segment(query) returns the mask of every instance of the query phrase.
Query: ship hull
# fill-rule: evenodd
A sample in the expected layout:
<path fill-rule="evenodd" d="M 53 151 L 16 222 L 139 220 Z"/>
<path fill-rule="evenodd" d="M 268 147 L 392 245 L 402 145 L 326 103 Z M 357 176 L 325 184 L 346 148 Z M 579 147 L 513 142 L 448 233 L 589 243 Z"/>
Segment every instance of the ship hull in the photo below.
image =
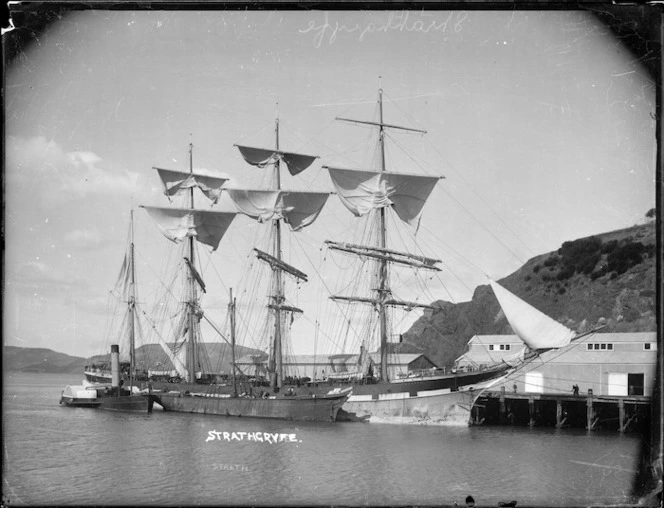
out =
<path fill-rule="evenodd" d="M 331 422 L 336 421 L 338 412 L 347 400 L 350 390 L 333 395 L 309 396 L 279 396 L 275 398 L 235 397 L 221 396 L 217 394 L 203 393 L 191 393 L 185 394 L 177 392 L 154 394 L 155 400 L 167 411 L 204 414 L 233 417 L 244 417 L 304 421 L 312 421 Z"/>
<path fill-rule="evenodd" d="M 123 395 L 119 396 L 102 397 L 100 400 L 100 408 L 105 410 L 139 412 L 151 412 L 153 407 L 153 401 L 151 395 Z"/>
<path fill-rule="evenodd" d="M 361 395 L 353 396 L 344 404 L 343 409 L 338 416 L 338 421 L 366 421 L 370 423 L 381 423 L 435 425 L 466 426 L 470 423 L 472 407 L 482 390 L 462 390 L 453 392 L 448 390 L 431 390 L 416 393 L 412 397 L 410 393 L 380 394 L 374 399 L 369 395 Z"/>
<path fill-rule="evenodd" d="M 67 386 L 61 395 L 60 404 L 69 407 L 87 407 L 118 411 L 143 412 L 147 413 L 152 411 L 154 400 L 152 396 L 148 394 L 131 394 L 126 390 L 119 396 L 104 386 L 100 386 L 94 387 L 82 385 L 83 386 Z"/>
<path fill-rule="evenodd" d="M 450 375 L 423 377 L 408 377 L 388 383 L 351 383 L 340 381 L 328 381 L 311 383 L 294 388 L 299 395 L 314 396 L 321 396 L 334 389 L 341 390 L 352 386 L 352 394 L 342 407 L 337 417 L 337 421 L 389 422 L 407 424 L 424 424 L 467 425 L 470 420 L 470 413 L 474 403 L 481 390 L 503 378 L 510 368 L 506 365 L 495 369 Z M 201 385 L 180 383 L 154 383 L 154 387 L 166 391 L 176 388 L 182 392 L 188 391 L 195 392 L 201 390 Z M 205 388 L 208 394 L 227 395 L 233 390 L 230 385 L 211 385 Z M 248 393 L 270 390 L 266 387 L 245 387 L 245 383 L 241 383 Z M 187 402 L 186 405 L 198 407 L 199 403 Z M 188 412 L 205 412 L 205 410 L 187 411 Z"/>

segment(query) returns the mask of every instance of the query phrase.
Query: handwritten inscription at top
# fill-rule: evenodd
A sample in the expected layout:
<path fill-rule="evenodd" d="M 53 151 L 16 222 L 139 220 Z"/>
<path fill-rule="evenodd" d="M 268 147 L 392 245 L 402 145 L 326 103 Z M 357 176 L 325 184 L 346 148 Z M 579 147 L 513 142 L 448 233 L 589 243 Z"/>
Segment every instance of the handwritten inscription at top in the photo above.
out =
<path fill-rule="evenodd" d="M 386 12 L 384 21 L 361 24 L 357 23 L 348 25 L 337 21 L 330 21 L 328 12 L 323 13 L 323 22 L 314 20 L 310 21 L 307 28 L 299 30 L 300 34 L 312 34 L 314 47 L 319 48 L 326 41 L 328 46 L 333 44 L 341 34 L 353 34 L 361 42 L 370 34 L 386 33 L 392 31 L 418 33 L 441 32 L 460 32 L 463 28 L 463 24 L 467 17 L 467 12 L 443 12 L 410 11 Z"/>

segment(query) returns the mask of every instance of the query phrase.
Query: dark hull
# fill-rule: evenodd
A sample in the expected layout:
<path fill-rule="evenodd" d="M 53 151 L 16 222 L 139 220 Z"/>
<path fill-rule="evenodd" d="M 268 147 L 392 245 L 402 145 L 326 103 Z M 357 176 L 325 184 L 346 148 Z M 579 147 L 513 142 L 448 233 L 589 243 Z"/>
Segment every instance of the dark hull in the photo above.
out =
<path fill-rule="evenodd" d="M 443 390 L 457 391 L 498 378 L 507 372 L 511 368 L 505 365 L 495 369 L 428 377 L 416 377 L 399 379 L 386 383 L 373 383 L 341 381 L 322 381 L 292 387 L 300 395 L 318 395 L 325 394 L 336 388 L 343 389 L 353 387 L 353 396 L 362 395 L 370 395 L 377 397 L 381 395 L 401 393 L 415 394 L 422 391 Z M 189 392 L 204 392 L 210 394 L 231 394 L 234 390 L 230 383 L 223 385 L 204 385 L 189 383 L 152 382 L 153 390 Z M 272 393 L 269 387 L 256 385 L 249 382 L 239 382 L 238 391 L 254 394 L 265 392 Z"/>
<path fill-rule="evenodd" d="M 62 397 L 59 403 L 68 407 L 90 407 L 94 408 L 99 407 L 100 403 L 98 399 L 91 400 L 71 398 Z"/>
<path fill-rule="evenodd" d="M 314 395 L 326 394 L 335 388 L 342 389 L 352 387 L 353 395 L 367 395 L 378 396 L 382 394 L 409 393 L 415 394 L 420 391 L 440 390 L 447 389 L 454 391 L 460 390 L 498 378 L 511 368 L 507 365 L 502 365 L 497 368 L 480 371 L 427 377 L 416 377 L 399 379 L 386 383 L 373 383 L 342 381 L 323 381 L 310 383 L 299 386 L 292 386 L 298 395 Z M 233 390 L 231 382 L 223 385 L 215 384 L 205 385 L 181 382 L 177 383 L 161 382 L 151 382 L 153 390 L 189 392 L 203 392 L 213 394 L 231 394 Z M 258 394 L 264 392 L 272 393 L 268 386 L 258 386 L 250 382 L 238 382 L 239 391 Z"/>
<path fill-rule="evenodd" d="M 480 385 L 504 375 L 511 368 L 506 365 L 495 369 L 460 374 L 425 377 L 404 378 L 387 383 L 355 383 L 351 384 L 338 381 L 315 383 L 310 387 L 302 387 L 306 394 L 308 389 L 312 394 L 320 389 L 327 390 L 338 387 L 347 386 L 353 386 L 353 396 L 371 395 L 376 398 L 381 395 L 402 393 L 414 396 L 419 392 L 442 390 L 448 390 L 452 391 L 465 390 L 476 385 Z"/>
<path fill-rule="evenodd" d="M 331 391 L 352 388 L 352 394 L 343 404 L 336 416 L 336 421 L 363 421 L 389 423 L 418 424 L 467 425 L 474 402 L 483 390 L 503 377 L 510 368 L 506 365 L 496 369 L 453 375 L 403 379 L 388 383 L 364 383 L 322 382 L 293 387 L 298 398 L 323 397 Z M 166 410 L 239 416 L 254 416 L 267 418 L 300 419 L 285 412 L 277 416 L 270 416 L 271 411 L 256 404 L 243 405 L 240 401 L 261 399 L 229 399 L 232 386 L 218 385 L 205 386 L 190 384 L 164 383 L 167 392 L 174 389 L 183 391 L 161 396 Z M 250 395 L 274 394 L 268 387 L 253 386 L 249 383 L 242 383 L 239 390 Z M 277 394 L 277 399 L 268 400 L 282 400 L 283 395 Z M 190 393 L 198 393 L 202 396 L 191 396 Z"/>
<path fill-rule="evenodd" d="M 336 422 L 338 412 L 348 397 L 350 391 L 334 395 L 308 396 L 292 396 L 282 395 L 275 398 L 240 397 L 222 397 L 209 394 L 182 394 L 178 392 L 152 394 L 157 402 L 167 411 L 205 414 L 234 417 L 244 417 L 304 421 Z"/>
<path fill-rule="evenodd" d="M 120 396 L 101 397 L 99 408 L 107 410 L 122 411 L 141 412 L 148 413 L 152 411 L 154 401 L 150 395 L 124 395 Z"/>
<path fill-rule="evenodd" d="M 123 390 L 121 394 L 119 395 L 111 389 L 107 391 L 107 387 L 99 387 L 95 388 L 82 386 L 78 387 L 67 386 L 61 395 L 60 404 L 70 407 L 84 407 L 99 408 L 109 410 L 137 412 L 151 412 L 153 407 L 154 399 L 151 395 L 145 394 L 132 394 L 127 390 Z"/>

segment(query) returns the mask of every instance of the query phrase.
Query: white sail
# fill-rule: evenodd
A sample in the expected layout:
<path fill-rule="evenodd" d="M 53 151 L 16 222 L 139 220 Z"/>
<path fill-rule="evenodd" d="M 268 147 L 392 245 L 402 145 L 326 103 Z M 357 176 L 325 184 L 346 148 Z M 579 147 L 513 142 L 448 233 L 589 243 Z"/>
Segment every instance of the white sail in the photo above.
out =
<path fill-rule="evenodd" d="M 199 188 L 208 199 L 214 203 L 218 201 L 221 195 L 223 185 L 228 181 L 228 178 L 205 175 L 184 171 L 172 170 L 154 167 L 158 173 L 164 187 L 164 193 L 168 196 L 172 196 L 195 187 Z"/>
<path fill-rule="evenodd" d="M 354 215 L 359 216 L 365 215 L 373 209 L 392 206 L 401 220 L 416 228 L 418 227 L 422 208 L 440 177 L 388 172 L 356 170 L 324 166 L 328 169 L 331 179 L 342 202 Z"/>
<path fill-rule="evenodd" d="M 491 279 L 490 284 L 512 329 L 531 349 L 536 350 L 559 348 L 567 346 L 574 337 L 576 333 L 530 305 Z"/>
<path fill-rule="evenodd" d="M 314 192 L 294 191 L 226 189 L 240 212 L 262 223 L 277 219 L 282 219 L 289 225 L 292 230 L 297 231 L 313 223 L 324 206 L 329 195 L 329 192 Z"/>
<path fill-rule="evenodd" d="M 166 343 L 162 340 L 160 340 L 159 343 L 165 353 L 171 362 L 174 368 L 178 374 L 182 379 L 186 379 L 188 372 L 185 366 L 186 364 L 186 352 L 185 348 L 181 348 L 184 352 L 181 354 L 176 355 Z"/>
<path fill-rule="evenodd" d="M 254 166 L 262 168 L 279 161 L 284 162 L 288 168 L 291 175 L 296 175 L 308 168 L 318 156 L 306 155 L 272 149 L 258 148 L 236 145 L 246 162 Z"/>
<path fill-rule="evenodd" d="M 193 236 L 200 242 L 210 246 L 216 251 L 221 239 L 235 217 L 235 212 L 160 207 L 142 206 L 157 224 L 162 234 L 172 241 L 178 243 L 189 237 Z"/>

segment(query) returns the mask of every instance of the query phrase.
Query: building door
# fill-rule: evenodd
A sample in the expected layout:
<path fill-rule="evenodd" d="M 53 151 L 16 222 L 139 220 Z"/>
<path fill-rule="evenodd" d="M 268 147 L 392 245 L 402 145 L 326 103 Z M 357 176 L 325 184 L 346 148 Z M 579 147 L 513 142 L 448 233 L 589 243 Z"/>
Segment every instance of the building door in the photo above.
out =
<path fill-rule="evenodd" d="M 628 396 L 628 374 L 624 373 L 608 373 L 608 395 L 621 396 Z"/>
<path fill-rule="evenodd" d="M 527 372 L 525 375 L 525 392 L 530 393 L 543 393 L 543 374 L 540 372 Z"/>
<path fill-rule="evenodd" d="M 640 396 L 644 395 L 644 386 L 645 386 L 643 373 L 630 373 L 627 375 L 628 379 L 627 381 L 628 387 L 628 395 L 633 395 Z"/>

